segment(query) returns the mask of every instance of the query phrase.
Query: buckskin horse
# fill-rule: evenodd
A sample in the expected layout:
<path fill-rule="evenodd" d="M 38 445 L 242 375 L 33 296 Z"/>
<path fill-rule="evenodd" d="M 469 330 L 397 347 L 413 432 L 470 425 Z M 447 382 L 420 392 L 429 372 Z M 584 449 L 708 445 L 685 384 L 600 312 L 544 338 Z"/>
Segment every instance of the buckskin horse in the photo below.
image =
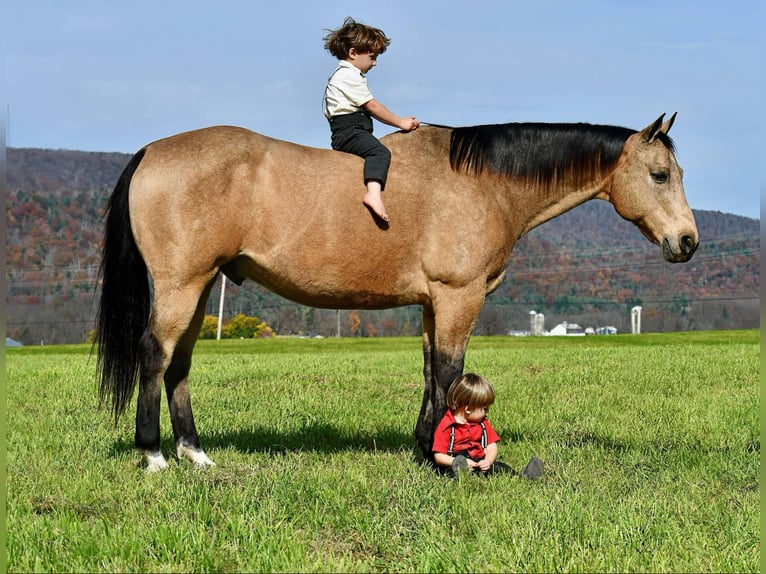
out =
<path fill-rule="evenodd" d="M 611 125 L 516 123 L 467 127 L 423 126 L 411 133 L 393 133 L 383 138 L 393 155 L 385 197 L 391 225 L 378 221 L 362 206 L 362 159 L 345 153 L 289 143 L 235 127 L 217 126 L 179 134 L 146 145 L 129 160 L 108 202 L 100 275 L 102 287 L 97 319 L 97 364 L 100 402 L 110 402 L 115 421 L 126 410 L 138 383 L 135 443 L 150 472 L 168 467 L 160 448 L 160 399 L 164 382 L 178 456 L 199 465 L 214 465 L 201 447 L 192 412 L 188 380 L 193 349 L 201 328 L 207 299 L 219 272 L 238 284 L 249 278 L 291 301 L 318 308 L 377 309 L 416 304 L 422 306 L 425 390 L 415 433 L 416 444 L 429 460 L 435 426 L 445 411 L 448 386 L 462 372 L 468 340 L 486 296 L 501 284 L 512 248 L 525 232 L 594 197 L 612 202 L 619 215 L 635 224 L 671 263 L 689 261 L 698 246 L 698 232 L 683 190 L 682 175 L 668 133 L 676 114 L 663 123 L 664 114 L 641 132 Z"/>

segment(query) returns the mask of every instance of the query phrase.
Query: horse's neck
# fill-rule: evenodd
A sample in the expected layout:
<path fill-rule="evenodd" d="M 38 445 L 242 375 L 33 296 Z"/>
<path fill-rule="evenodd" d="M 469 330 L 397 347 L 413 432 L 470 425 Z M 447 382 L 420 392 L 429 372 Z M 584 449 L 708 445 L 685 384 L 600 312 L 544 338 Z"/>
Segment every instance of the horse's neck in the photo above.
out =
<path fill-rule="evenodd" d="M 567 177 L 568 181 L 559 181 L 556 177 L 546 183 L 546 177 L 540 179 L 530 176 L 519 179 L 502 175 L 490 175 L 485 173 L 475 176 L 483 180 L 479 185 L 494 190 L 498 206 L 505 212 L 508 233 L 517 238 L 545 222 L 591 199 L 597 198 L 608 199 L 613 170 L 608 170 L 596 176 L 596 179 L 584 182 L 579 177 L 571 178 Z M 386 145 L 412 147 L 400 150 L 411 156 L 427 148 L 429 157 L 436 157 L 450 154 L 450 130 L 427 127 L 411 135 L 398 133 L 387 136 Z"/>
<path fill-rule="evenodd" d="M 609 179 L 605 179 L 578 189 L 558 190 L 553 194 L 543 194 L 530 211 L 530 215 L 523 228 L 521 235 L 525 234 L 534 228 L 566 212 L 591 199 L 597 198 L 608 199 L 607 191 Z"/>

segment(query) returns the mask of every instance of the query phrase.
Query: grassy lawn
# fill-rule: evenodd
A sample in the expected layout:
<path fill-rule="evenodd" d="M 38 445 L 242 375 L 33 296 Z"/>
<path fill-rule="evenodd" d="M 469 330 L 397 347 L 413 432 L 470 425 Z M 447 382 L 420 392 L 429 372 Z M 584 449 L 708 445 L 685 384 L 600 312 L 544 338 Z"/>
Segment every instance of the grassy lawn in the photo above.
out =
<path fill-rule="evenodd" d="M 204 449 L 219 466 L 199 472 L 186 462 L 173 462 L 165 473 L 146 475 L 133 448 L 133 406 L 115 429 L 107 410 L 98 411 L 94 361 L 87 346 L 6 349 L 7 545 L 8 571 L 422 571 L 565 571 L 738 572 L 759 570 L 760 333 L 749 331 L 575 338 L 472 338 L 465 370 L 479 372 L 493 382 L 499 395 L 489 417 L 501 436 L 499 459 L 520 469 L 533 454 L 545 461 L 545 475 L 536 483 L 508 476 L 443 479 L 415 462 L 413 430 L 420 406 L 423 382 L 419 339 L 290 339 L 202 342 L 197 346 L 191 378 L 192 401 Z M 166 407 L 162 409 L 163 451 L 167 457 L 175 451 Z"/>

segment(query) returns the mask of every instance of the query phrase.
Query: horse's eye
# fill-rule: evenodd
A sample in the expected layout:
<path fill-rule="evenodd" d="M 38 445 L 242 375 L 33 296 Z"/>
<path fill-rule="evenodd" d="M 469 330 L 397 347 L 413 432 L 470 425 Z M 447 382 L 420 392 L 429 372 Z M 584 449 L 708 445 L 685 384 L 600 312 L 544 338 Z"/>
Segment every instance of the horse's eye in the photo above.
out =
<path fill-rule="evenodd" d="M 662 184 L 666 183 L 668 179 L 668 175 L 667 172 L 654 172 L 650 174 L 655 183 Z"/>

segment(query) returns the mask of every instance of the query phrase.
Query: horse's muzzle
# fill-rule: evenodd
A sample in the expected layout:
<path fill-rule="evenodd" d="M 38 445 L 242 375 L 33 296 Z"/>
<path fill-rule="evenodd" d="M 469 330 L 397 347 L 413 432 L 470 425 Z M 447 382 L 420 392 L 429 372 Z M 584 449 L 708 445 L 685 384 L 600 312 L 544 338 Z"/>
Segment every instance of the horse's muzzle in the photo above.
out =
<path fill-rule="evenodd" d="M 689 261 L 695 252 L 699 244 L 698 236 L 695 234 L 686 233 L 679 236 L 678 241 L 672 241 L 666 236 L 662 243 L 662 250 L 664 258 L 668 261 L 674 263 Z"/>

